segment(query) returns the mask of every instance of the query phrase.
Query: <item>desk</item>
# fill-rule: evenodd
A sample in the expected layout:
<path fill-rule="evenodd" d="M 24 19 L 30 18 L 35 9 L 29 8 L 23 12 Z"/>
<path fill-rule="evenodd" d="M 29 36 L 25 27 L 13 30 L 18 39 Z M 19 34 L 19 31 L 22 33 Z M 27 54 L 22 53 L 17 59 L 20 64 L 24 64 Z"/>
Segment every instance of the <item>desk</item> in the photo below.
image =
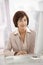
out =
<path fill-rule="evenodd" d="M 36 59 L 38 60 L 32 59 L 30 55 L 18 56 L 13 56 L 5 57 L 2 55 L 0 55 L 0 65 L 43 65 L 43 59 Z"/>

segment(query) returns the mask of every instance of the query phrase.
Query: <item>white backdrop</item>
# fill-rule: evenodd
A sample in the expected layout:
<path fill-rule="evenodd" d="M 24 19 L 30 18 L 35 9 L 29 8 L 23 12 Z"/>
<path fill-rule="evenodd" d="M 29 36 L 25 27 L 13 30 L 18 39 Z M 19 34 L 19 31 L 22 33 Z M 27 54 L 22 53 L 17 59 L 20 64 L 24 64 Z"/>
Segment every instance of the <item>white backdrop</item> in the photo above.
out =
<path fill-rule="evenodd" d="M 38 41 L 37 41 L 37 39 L 36 39 L 35 53 L 40 53 L 41 52 L 42 53 L 43 50 L 43 41 L 41 40 L 43 38 L 43 34 L 41 32 L 43 32 L 43 31 L 42 31 L 43 29 L 39 31 L 41 31 L 40 33 L 37 31 L 42 28 L 43 26 L 41 27 L 41 25 L 43 25 L 43 8 L 42 7 L 43 6 L 43 1 L 42 0 L 20 0 L 18 1 L 18 0 L 0 0 L 0 13 L 1 15 L 0 15 L 0 30 L 1 32 L 0 32 L 0 48 L 4 48 L 4 45 L 6 42 L 8 38 L 11 31 L 14 31 L 15 29 L 14 25 L 13 25 L 13 20 L 12 20 L 14 14 L 17 10 L 23 10 L 26 11 L 27 14 L 28 14 L 29 17 L 30 23 L 29 23 L 29 28 L 36 31 L 36 33 L 38 32 L 40 36 L 42 36 L 41 39 L 39 40 L 39 38 L 36 36 L 38 38 Z M 42 23 L 40 23 L 42 21 Z M 38 41 L 40 41 L 40 43 Z M 41 24 L 41 25 L 40 25 Z M 39 25 L 40 25 L 40 26 Z M 41 27 L 41 28 L 40 27 Z M 42 34 L 42 35 L 41 34 Z"/>

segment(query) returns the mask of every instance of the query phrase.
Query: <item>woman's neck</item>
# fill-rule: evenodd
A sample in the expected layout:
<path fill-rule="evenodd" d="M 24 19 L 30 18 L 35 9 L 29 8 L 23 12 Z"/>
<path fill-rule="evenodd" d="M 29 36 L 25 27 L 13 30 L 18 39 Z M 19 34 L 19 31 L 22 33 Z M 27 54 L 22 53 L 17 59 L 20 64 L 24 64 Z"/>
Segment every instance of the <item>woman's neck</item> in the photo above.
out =
<path fill-rule="evenodd" d="M 19 30 L 20 35 L 25 35 L 26 34 L 26 30 L 24 31 Z"/>
<path fill-rule="evenodd" d="M 18 29 L 18 30 L 20 34 L 21 35 L 26 33 L 26 30 L 24 30 Z"/>
<path fill-rule="evenodd" d="M 26 33 L 26 31 L 23 31 L 23 32 L 19 30 L 21 40 L 24 42 L 25 37 Z"/>

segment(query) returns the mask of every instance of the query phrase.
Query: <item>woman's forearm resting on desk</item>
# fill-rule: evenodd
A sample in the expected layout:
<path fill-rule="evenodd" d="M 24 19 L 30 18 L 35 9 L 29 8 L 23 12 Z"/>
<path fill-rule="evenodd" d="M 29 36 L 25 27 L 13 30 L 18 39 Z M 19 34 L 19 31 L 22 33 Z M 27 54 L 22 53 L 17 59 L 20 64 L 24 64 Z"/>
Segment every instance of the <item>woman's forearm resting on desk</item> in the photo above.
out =
<path fill-rule="evenodd" d="M 5 52 L 4 50 L 4 55 L 6 56 L 10 56 L 19 55 L 23 55 L 28 53 L 25 51 L 14 52 L 12 51 L 6 50 Z"/>
<path fill-rule="evenodd" d="M 8 50 L 4 50 L 4 56 L 14 56 L 14 52 Z"/>

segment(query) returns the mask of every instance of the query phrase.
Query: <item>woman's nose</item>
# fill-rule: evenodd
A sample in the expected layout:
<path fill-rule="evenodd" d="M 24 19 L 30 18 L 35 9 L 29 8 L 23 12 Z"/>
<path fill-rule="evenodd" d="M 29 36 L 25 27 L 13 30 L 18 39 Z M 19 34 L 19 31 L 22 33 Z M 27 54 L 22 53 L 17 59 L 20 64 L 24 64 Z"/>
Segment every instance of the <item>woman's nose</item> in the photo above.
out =
<path fill-rule="evenodd" d="M 23 20 L 22 23 L 23 26 L 25 24 Z"/>

